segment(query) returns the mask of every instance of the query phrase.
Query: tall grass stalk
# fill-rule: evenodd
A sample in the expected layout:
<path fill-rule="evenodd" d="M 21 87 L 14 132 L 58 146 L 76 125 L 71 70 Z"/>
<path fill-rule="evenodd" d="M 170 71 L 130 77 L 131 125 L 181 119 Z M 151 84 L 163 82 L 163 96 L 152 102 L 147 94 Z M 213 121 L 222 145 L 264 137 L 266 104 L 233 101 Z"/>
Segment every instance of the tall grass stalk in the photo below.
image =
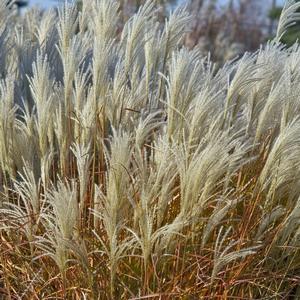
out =
<path fill-rule="evenodd" d="M 163 23 L 159 17 L 159 7 L 156 1 L 147 1 L 123 25 L 122 10 L 126 8 L 114 0 L 83 0 L 81 6 L 67 2 L 57 10 L 41 11 L 34 9 L 18 15 L 14 6 L 5 0 L 0 0 L 0 232 L 1 245 L 0 292 L 9 299 L 24 297 L 31 299 L 61 298 L 70 299 L 144 299 L 148 298 L 179 299 L 273 299 L 299 299 L 300 241 L 300 129 L 299 82 L 300 48 L 298 42 L 289 49 L 279 42 L 287 27 L 299 19 L 298 2 L 287 0 L 280 22 L 276 38 L 253 53 L 246 53 L 240 58 L 218 67 L 197 48 L 187 49 L 183 43 L 191 18 L 183 7 L 176 9 Z"/>

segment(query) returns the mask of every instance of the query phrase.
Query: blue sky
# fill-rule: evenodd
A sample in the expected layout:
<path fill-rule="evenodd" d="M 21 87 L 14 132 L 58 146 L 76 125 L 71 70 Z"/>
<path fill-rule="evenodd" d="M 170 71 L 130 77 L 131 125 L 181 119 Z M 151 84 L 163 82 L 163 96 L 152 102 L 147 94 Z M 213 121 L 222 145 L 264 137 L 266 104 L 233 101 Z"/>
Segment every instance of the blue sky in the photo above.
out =
<path fill-rule="evenodd" d="M 49 7 L 56 4 L 56 1 L 50 0 L 29 0 L 29 3 L 32 5 L 38 5 L 42 7 Z"/>

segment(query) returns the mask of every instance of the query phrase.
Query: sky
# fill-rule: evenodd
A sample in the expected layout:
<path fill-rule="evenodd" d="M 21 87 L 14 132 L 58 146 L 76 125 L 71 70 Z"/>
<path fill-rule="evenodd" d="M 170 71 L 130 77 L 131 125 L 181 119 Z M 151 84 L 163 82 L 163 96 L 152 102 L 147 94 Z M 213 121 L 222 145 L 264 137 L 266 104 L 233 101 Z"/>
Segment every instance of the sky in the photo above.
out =
<path fill-rule="evenodd" d="M 45 8 L 50 7 L 58 3 L 57 2 L 56 0 L 29 0 L 30 5 L 38 5 Z M 284 3 L 284 0 L 277 0 L 278 4 L 280 4 Z M 220 2 L 225 3 L 229 0 L 219 0 Z M 264 1 L 268 2 L 268 0 L 261 0 Z M 248 0 L 250 1 L 252 0 Z"/>
<path fill-rule="evenodd" d="M 38 5 L 42 7 L 46 7 L 44 8 L 50 7 L 56 4 L 56 1 L 50 0 L 29 0 L 30 5 Z"/>

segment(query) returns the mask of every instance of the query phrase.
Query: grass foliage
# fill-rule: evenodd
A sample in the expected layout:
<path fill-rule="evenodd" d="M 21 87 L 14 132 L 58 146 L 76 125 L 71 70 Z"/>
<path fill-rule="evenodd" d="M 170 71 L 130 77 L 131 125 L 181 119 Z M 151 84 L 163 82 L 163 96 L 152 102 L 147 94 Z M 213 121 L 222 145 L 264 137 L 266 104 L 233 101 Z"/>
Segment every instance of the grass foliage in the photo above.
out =
<path fill-rule="evenodd" d="M 64 4 L 58 12 L 31 10 L 20 16 L 2 0 L 0 6 L 0 189 L 0 294 L 9 299 L 300 299 L 300 241 L 300 48 L 297 43 L 289 49 L 280 44 L 280 38 L 293 21 L 298 20 L 298 3 L 288 1 L 279 24 L 277 38 L 252 54 L 246 52 L 243 57 L 218 68 L 196 49 L 188 50 L 181 44 L 191 18 L 183 8 L 177 8 L 162 25 L 157 20 L 157 8 L 152 0 L 147 2 L 120 28 L 118 0 L 84 0 L 80 12 L 74 4 Z"/>

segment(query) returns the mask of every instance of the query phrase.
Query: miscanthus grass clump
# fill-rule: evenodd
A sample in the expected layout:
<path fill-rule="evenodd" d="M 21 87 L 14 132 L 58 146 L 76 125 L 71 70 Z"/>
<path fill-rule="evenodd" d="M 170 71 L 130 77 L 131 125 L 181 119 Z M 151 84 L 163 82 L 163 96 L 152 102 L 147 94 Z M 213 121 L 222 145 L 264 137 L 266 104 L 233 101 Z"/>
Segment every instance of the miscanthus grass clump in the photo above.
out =
<path fill-rule="evenodd" d="M 155 1 L 148 1 L 121 27 L 119 1 L 109 0 L 84 0 L 79 11 L 75 4 L 65 3 L 57 12 L 32 10 L 20 16 L 6 0 L 0 0 L 0 210 L 0 298 L 11 299 L 300 299 L 300 283 L 300 52 L 299 43 L 288 49 L 279 42 L 288 27 L 299 18 L 299 4 L 292 0 L 286 2 L 275 39 L 252 54 L 246 52 L 240 59 L 226 63 L 222 68 L 218 68 L 196 48 L 188 51 L 181 43 L 191 18 L 183 8 L 178 8 L 162 23 L 158 22 Z"/>

